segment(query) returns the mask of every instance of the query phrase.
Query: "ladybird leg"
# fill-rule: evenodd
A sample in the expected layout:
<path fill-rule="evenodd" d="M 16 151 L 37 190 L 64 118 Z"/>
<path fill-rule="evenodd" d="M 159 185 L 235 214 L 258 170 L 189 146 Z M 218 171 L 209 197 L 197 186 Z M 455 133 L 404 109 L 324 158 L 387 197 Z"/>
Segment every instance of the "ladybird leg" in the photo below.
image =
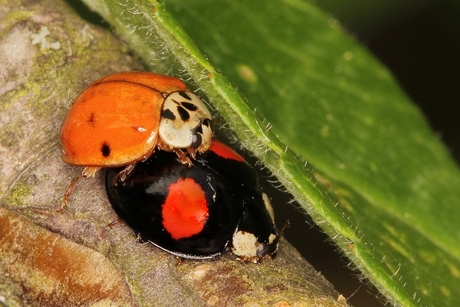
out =
<path fill-rule="evenodd" d="M 61 213 L 62 213 L 64 208 L 67 204 L 69 196 L 70 196 L 75 185 L 79 179 L 83 177 L 83 175 L 82 174 L 73 178 L 70 183 L 64 195 L 61 199 L 61 205 L 59 209 L 57 211 Z"/>
<path fill-rule="evenodd" d="M 100 167 L 85 167 L 85 168 L 82 173 L 82 176 L 83 178 L 94 177 L 96 172 L 102 168 Z"/>
<path fill-rule="evenodd" d="M 179 160 L 182 164 L 186 164 L 190 167 L 194 166 L 193 165 L 192 161 L 190 159 L 181 149 L 177 148 L 173 150 L 177 155 L 179 159 Z M 195 155 L 193 155 L 192 158 L 195 158 Z"/>
<path fill-rule="evenodd" d="M 114 183 L 116 186 L 118 182 L 123 182 L 127 179 L 126 178 L 131 172 L 134 169 L 135 165 L 136 164 L 130 164 L 132 165 L 127 165 L 123 170 L 118 173 L 114 179 Z"/>
<path fill-rule="evenodd" d="M 159 138 L 157 144 L 158 145 L 156 145 L 159 150 L 167 151 L 169 152 L 174 151 L 174 148 L 167 144 L 163 142 L 161 138 Z"/>
<path fill-rule="evenodd" d="M 114 220 L 105 226 L 110 228 L 112 229 L 115 225 L 120 224 L 124 223 L 123 222 L 123 221 L 118 215 L 116 220 Z"/>
<path fill-rule="evenodd" d="M 196 160 L 196 155 L 197 151 L 196 149 L 188 148 L 187 150 L 187 154 L 194 160 Z"/>
<path fill-rule="evenodd" d="M 80 178 L 85 178 L 93 176 L 100 168 L 101 167 L 86 167 L 81 174 L 73 178 L 70 183 L 64 195 L 61 199 L 61 205 L 59 209 L 57 211 L 62 213 L 65 206 L 67 205 L 68 199 L 70 196 L 74 187 Z"/>
<path fill-rule="evenodd" d="M 193 164 L 191 160 L 183 150 L 179 148 L 172 148 L 168 145 L 166 144 L 160 139 L 157 144 L 157 148 L 160 150 L 167 151 L 174 151 L 178 157 L 180 162 L 183 164 L 187 164 L 190 168 Z M 189 150 L 187 153 L 189 153 L 192 158 L 195 159 L 195 154 L 190 154 Z"/>

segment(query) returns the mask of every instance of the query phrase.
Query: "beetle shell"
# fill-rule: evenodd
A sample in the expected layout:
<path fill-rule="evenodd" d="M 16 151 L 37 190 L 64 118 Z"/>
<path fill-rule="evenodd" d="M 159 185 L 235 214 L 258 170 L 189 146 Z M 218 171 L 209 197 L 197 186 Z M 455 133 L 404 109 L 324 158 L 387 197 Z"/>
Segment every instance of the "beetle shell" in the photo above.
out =
<path fill-rule="evenodd" d="M 77 97 L 61 127 L 61 142 L 63 153 L 62 158 L 66 163 L 90 167 L 112 167 L 129 165 L 146 159 L 150 156 L 157 146 L 165 150 L 187 149 L 193 145 L 192 150 L 203 152 L 207 150 L 212 136 L 209 125 L 210 113 L 200 98 L 188 90 L 185 84 L 177 78 L 144 72 L 124 72 L 102 78 L 93 83 Z M 180 109 L 182 116 L 173 120 L 163 117 L 166 111 L 173 109 L 176 113 Z M 182 104 L 187 104 L 190 108 L 182 110 Z M 164 109 L 165 100 L 169 106 Z M 201 141 L 195 141 L 198 137 Z"/>
<path fill-rule="evenodd" d="M 106 179 L 106 189 L 112 206 L 122 220 L 145 240 L 168 252 L 180 257 L 196 259 L 207 259 L 217 257 L 227 248 L 244 261 L 257 262 L 265 258 L 273 257 L 277 250 L 279 235 L 267 206 L 271 208 L 267 197 L 260 191 L 257 173 L 243 158 L 224 144 L 214 139 L 206 153 L 198 156 L 193 166 L 189 167 L 178 162 L 176 157 L 170 153 L 162 151 L 155 152 L 145 163 L 139 163 L 124 182 L 115 182 L 117 169 L 108 169 Z"/>

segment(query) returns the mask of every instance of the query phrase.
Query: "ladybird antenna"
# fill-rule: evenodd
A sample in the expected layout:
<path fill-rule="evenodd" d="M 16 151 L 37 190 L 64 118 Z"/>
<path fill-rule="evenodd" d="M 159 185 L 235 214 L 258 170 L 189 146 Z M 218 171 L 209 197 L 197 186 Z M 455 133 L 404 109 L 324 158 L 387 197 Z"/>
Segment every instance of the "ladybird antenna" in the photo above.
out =
<path fill-rule="evenodd" d="M 286 221 L 280 230 L 280 239 L 286 229 L 290 226 L 290 222 L 291 221 L 287 220 Z"/>

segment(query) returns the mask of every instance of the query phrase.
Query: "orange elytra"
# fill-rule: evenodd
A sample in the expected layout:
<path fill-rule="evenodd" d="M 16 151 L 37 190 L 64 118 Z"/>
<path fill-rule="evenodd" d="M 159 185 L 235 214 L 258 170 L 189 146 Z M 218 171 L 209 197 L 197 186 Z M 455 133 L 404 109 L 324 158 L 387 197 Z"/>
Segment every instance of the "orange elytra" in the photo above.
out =
<path fill-rule="evenodd" d="M 197 152 L 204 152 L 209 149 L 212 136 L 210 125 L 211 114 L 204 103 L 197 95 L 190 91 L 182 81 L 176 78 L 148 72 L 122 72 L 99 79 L 79 94 L 73 103 L 61 127 L 60 136 L 63 161 L 69 164 L 85 167 L 81 175 L 72 180 L 62 200 L 61 210 L 66 203 L 73 187 L 79 178 L 92 176 L 101 168 L 127 166 L 118 176 L 122 181 L 138 161 L 144 161 L 157 149 L 176 152 L 181 162 L 191 164 L 189 156 L 193 158 Z"/>

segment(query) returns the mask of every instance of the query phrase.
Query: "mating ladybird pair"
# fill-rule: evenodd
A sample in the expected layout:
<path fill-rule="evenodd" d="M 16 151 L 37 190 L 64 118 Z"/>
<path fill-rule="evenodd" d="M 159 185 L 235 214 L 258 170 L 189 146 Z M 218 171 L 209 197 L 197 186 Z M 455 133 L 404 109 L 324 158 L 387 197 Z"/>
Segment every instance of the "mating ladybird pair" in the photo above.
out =
<path fill-rule="evenodd" d="M 174 255 L 186 258 L 201 259 L 214 258 L 228 248 L 242 260 L 255 262 L 276 254 L 279 235 L 273 220 L 273 212 L 267 196 L 261 193 L 257 175 L 241 156 L 222 143 L 212 138 L 210 123 L 211 114 L 201 99 L 189 90 L 183 82 L 175 78 L 146 72 L 123 72 L 97 80 L 77 97 L 61 127 L 62 158 L 68 164 L 86 166 L 81 175 L 73 179 L 62 200 L 64 206 L 78 178 L 92 176 L 101 168 L 107 168 L 106 187 L 110 202 L 117 213 L 141 238 Z"/>

